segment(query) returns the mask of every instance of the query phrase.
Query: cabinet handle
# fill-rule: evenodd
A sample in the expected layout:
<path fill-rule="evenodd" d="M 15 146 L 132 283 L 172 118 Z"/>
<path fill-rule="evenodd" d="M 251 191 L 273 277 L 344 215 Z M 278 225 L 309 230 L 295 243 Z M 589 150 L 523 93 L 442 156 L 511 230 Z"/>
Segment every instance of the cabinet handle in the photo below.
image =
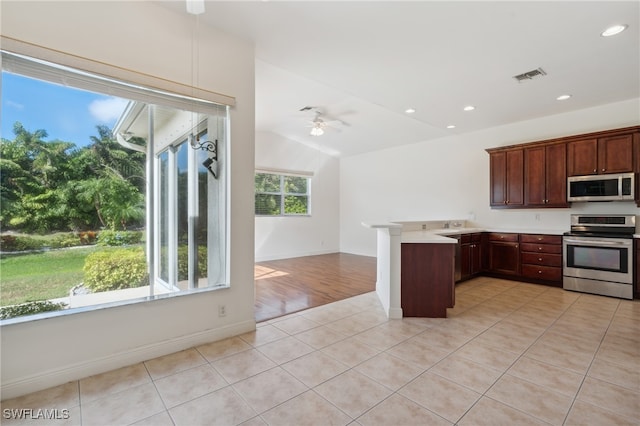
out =
<path fill-rule="evenodd" d="M 541 251 L 543 250 L 543 247 L 540 247 L 538 248 L 540 252 Z"/>
<path fill-rule="evenodd" d="M 597 169 L 595 169 L 594 168 L 593 173 L 597 173 Z"/>
<path fill-rule="evenodd" d="M 541 274 L 543 272 L 539 270 L 538 273 Z"/>
<path fill-rule="evenodd" d="M 604 168 L 603 167 L 602 172 L 605 172 L 607 170 Z"/>
<path fill-rule="evenodd" d="M 541 241 L 544 239 L 541 237 L 536 238 L 539 240 L 537 241 Z"/>
<path fill-rule="evenodd" d="M 539 258 L 539 261 L 542 261 L 542 258 Z"/>

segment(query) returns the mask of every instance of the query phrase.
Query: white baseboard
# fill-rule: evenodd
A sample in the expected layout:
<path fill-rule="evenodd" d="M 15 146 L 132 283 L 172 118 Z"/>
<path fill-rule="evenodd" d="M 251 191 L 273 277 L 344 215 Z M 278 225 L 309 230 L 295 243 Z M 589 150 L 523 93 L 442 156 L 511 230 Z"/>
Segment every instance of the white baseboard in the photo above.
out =
<path fill-rule="evenodd" d="M 131 365 L 187 349 L 207 343 L 246 333 L 255 330 L 255 321 L 245 321 L 240 323 L 201 332 L 135 348 L 115 354 L 82 362 L 59 369 L 44 372 L 10 381 L 2 384 L 0 391 L 3 400 L 17 397 L 66 383 Z"/>
<path fill-rule="evenodd" d="M 258 255 L 255 256 L 255 262 L 260 262 L 276 260 L 295 258 L 308 256 L 312 256 L 328 254 L 339 253 L 339 251 L 335 250 L 322 250 L 324 251 L 303 252 L 299 252 L 287 254 L 282 254 L 263 256 L 258 257 Z"/>

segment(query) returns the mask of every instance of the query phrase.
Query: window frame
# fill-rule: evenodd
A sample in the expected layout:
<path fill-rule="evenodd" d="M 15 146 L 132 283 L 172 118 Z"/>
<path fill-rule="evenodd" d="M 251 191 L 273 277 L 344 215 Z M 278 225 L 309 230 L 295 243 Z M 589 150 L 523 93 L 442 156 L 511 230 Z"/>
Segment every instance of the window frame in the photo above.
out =
<path fill-rule="evenodd" d="M 254 175 L 254 200 L 257 195 L 274 195 L 280 197 L 279 210 L 279 214 L 262 214 L 257 211 L 257 205 L 254 206 L 254 213 L 255 217 L 308 217 L 312 216 L 312 200 L 311 187 L 313 174 L 311 173 L 263 169 L 256 169 Z M 265 174 L 277 176 L 279 180 L 279 191 L 275 192 L 271 191 L 257 191 L 255 187 L 255 176 L 259 174 Z M 286 213 L 285 206 L 285 200 L 287 196 L 304 196 L 307 200 L 307 209 L 306 213 Z M 302 193 L 286 192 L 285 181 L 286 177 L 294 177 L 306 179 L 306 193 Z"/>
<path fill-rule="evenodd" d="M 227 103 L 215 103 L 210 100 L 184 96 L 177 91 L 163 91 L 125 81 L 118 76 L 110 77 L 84 71 L 66 63 L 67 55 L 59 55 L 26 55 L 18 49 L 18 54 L 3 47 L 0 51 L 3 61 L 2 71 L 11 73 L 53 84 L 59 84 L 60 80 L 71 78 L 72 82 L 65 85 L 75 89 L 85 90 L 104 95 L 113 95 L 132 101 L 142 102 L 153 108 L 158 104 L 176 109 L 191 108 L 190 113 L 199 113 L 207 117 L 204 127 L 208 120 L 216 120 L 216 130 L 221 122 L 224 128 L 216 135 L 218 140 L 218 179 L 220 188 L 215 191 L 208 189 L 208 197 L 215 196 L 221 197 L 215 213 L 223 213 L 223 217 L 216 222 L 222 240 L 217 242 L 219 251 L 224 253 L 224 257 L 219 259 L 208 258 L 209 271 L 213 270 L 212 266 L 214 261 L 220 264 L 220 273 L 215 284 L 202 287 L 191 286 L 186 290 L 158 294 L 153 288 L 158 285 L 159 274 L 155 273 L 160 263 L 157 248 L 147 244 L 146 257 L 150 273 L 150 293 L 146 296 L 99 303 L 49 312 L 15 317 L 0 321 L 0 326 L 69 315 L 112 307 L 142 303 L 197 293 L 213 291 L 230 287 L 230 234 L 229 221 L 230 213 L 229 170 L 225 157 L 230 143 L 229 120 L 229 105 L 236 104 L 233 98 L 221 98 Z M 147 187 L 147 195 L 154 193 L 152 210 L 156 212 L 159 207 L 156 189 L 158 177 L 159 163 L 156 156 L 158 150 L 171 149 L 176 143 L 172 143 L 162 147 L 155 145 L 152 137 L 148 142 L 150 146 L 146 151 L 147 159 L 147 172 L 153 176 L 153 183 Z M 146 229 L 148 234 L 156 234 L 156 229 L 147 223 Z M 191 147 L 188 138 L 186 149 L 196 152 Z M 114 89 L 118 94 L 110 93 L 110 88 Z M 175 158 L 171 158 L 169 163 L 175 163 Z M 149 209 L 147 209 L 147 222 L 149 221 Z M 214 212 L 208 211 L 209 216 Z"/>

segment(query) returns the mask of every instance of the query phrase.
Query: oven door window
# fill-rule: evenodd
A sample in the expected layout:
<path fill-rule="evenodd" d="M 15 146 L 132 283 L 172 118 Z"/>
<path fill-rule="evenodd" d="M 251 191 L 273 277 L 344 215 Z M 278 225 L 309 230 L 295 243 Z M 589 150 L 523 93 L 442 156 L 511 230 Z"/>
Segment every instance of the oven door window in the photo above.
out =
<path fill-rule="evenodd" d="M 567 250 L 567 266 L 575 268 L 597 270 L 614 272 L 627 273 L 629 265 L 627 261 L 628 257 L 627 248 L 610 248 L 568 245 Z"/>

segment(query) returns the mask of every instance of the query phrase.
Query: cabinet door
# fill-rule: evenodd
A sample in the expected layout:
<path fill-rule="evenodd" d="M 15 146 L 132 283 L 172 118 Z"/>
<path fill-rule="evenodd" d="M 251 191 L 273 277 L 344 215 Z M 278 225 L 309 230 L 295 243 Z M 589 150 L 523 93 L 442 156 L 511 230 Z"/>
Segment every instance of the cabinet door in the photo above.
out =
<path fill-rule="evenodd" d="M 506 199 L 506 152 L 490 153 L 490 206 L 504 206 Z"/>
<path fill-rule="evenodd" d="M 636 173 L 635 188 L 635 197 L 636 205 L 640 208 L 640 133 L 634 133 L 633 138 L 633 152 L 634 172 Z"/>
<path fill-rule="evenodd" d="M 633 172 L 633 134 L 619 136 L 600 138 L 598 141 L 598 173 L 603 174 L 614 173 Z"/>
<path fill-rule="evenodd" d="M 567 172 L 568 176 L 576 176 L 596 174 L 598 169 L 598 140 L 594 138 L 592 139 L 588 139 L 569 142 L 567 145 L 567 152 L 568 156 L 567 161 Z"/>
<path fill-rule="evenodd" d="M 566 169 L 567 161 L 567 149 L 565 143 L 550 145 L 545 147 L 545 177 L 546 205 L 554 207 L 568 207 L 567 196 L 567 174 Z"/>
<path fill-rule="evenodd" d="M 524 173 L 525 195 L 525 204 L 528 206 L 544 206 L 546 203 L 546 155 L 544 146 L 539 146 L 525 149 L 524 159 L 525 175 Z"/>
<path fill-rule="evenodd" d="M 490 272 L 498 273 L 508 275 L 519 275 L 519 268 L 520 264 L 518 243 L 490 241 L 489 246 L 489 268 Z"/>
<path fill-rule="evenodd" d="M 506 202 L 507 206 L 520 206 L 524 205 L 524 175 L 523 171 L 524 165 L 524 149 L 518 149 L 520 150 L 507 151 L 506 156 Z"/>
<path fill-rule="evenodd" d="M 461 244 L 460 253 L 461 279 L 465 279 L 471 276 L 471 244 L 467 243 Z"/>
<path fill-rule="evenodd" d="M 491 194 L 490 205 L 494 207 L 514 207 L 524 205 L 524 183 L 523 179 L 524 155 L 524 149 L 517 149 L 515 150 L 503 151 L 490 154 L 490 188 Z"/>
<path fill-rule="evenodd" d="M 480 273 L 482 268 L 481 261 L 482 258 L 481 253 L 481 245 L 478 241 L 471 244 L 470 263 L 470 274 L 473 275 Z"/>
<path fill-rule="evenodd" d="M 539 207 L 567 207 L 566 192 L 567 183 L 566 178 L 566 144 L 562 143 L 545 146 L 539 146 L 525 149 L 525 174 L 524 178 L 525 192 L 525 205 Z"/>

